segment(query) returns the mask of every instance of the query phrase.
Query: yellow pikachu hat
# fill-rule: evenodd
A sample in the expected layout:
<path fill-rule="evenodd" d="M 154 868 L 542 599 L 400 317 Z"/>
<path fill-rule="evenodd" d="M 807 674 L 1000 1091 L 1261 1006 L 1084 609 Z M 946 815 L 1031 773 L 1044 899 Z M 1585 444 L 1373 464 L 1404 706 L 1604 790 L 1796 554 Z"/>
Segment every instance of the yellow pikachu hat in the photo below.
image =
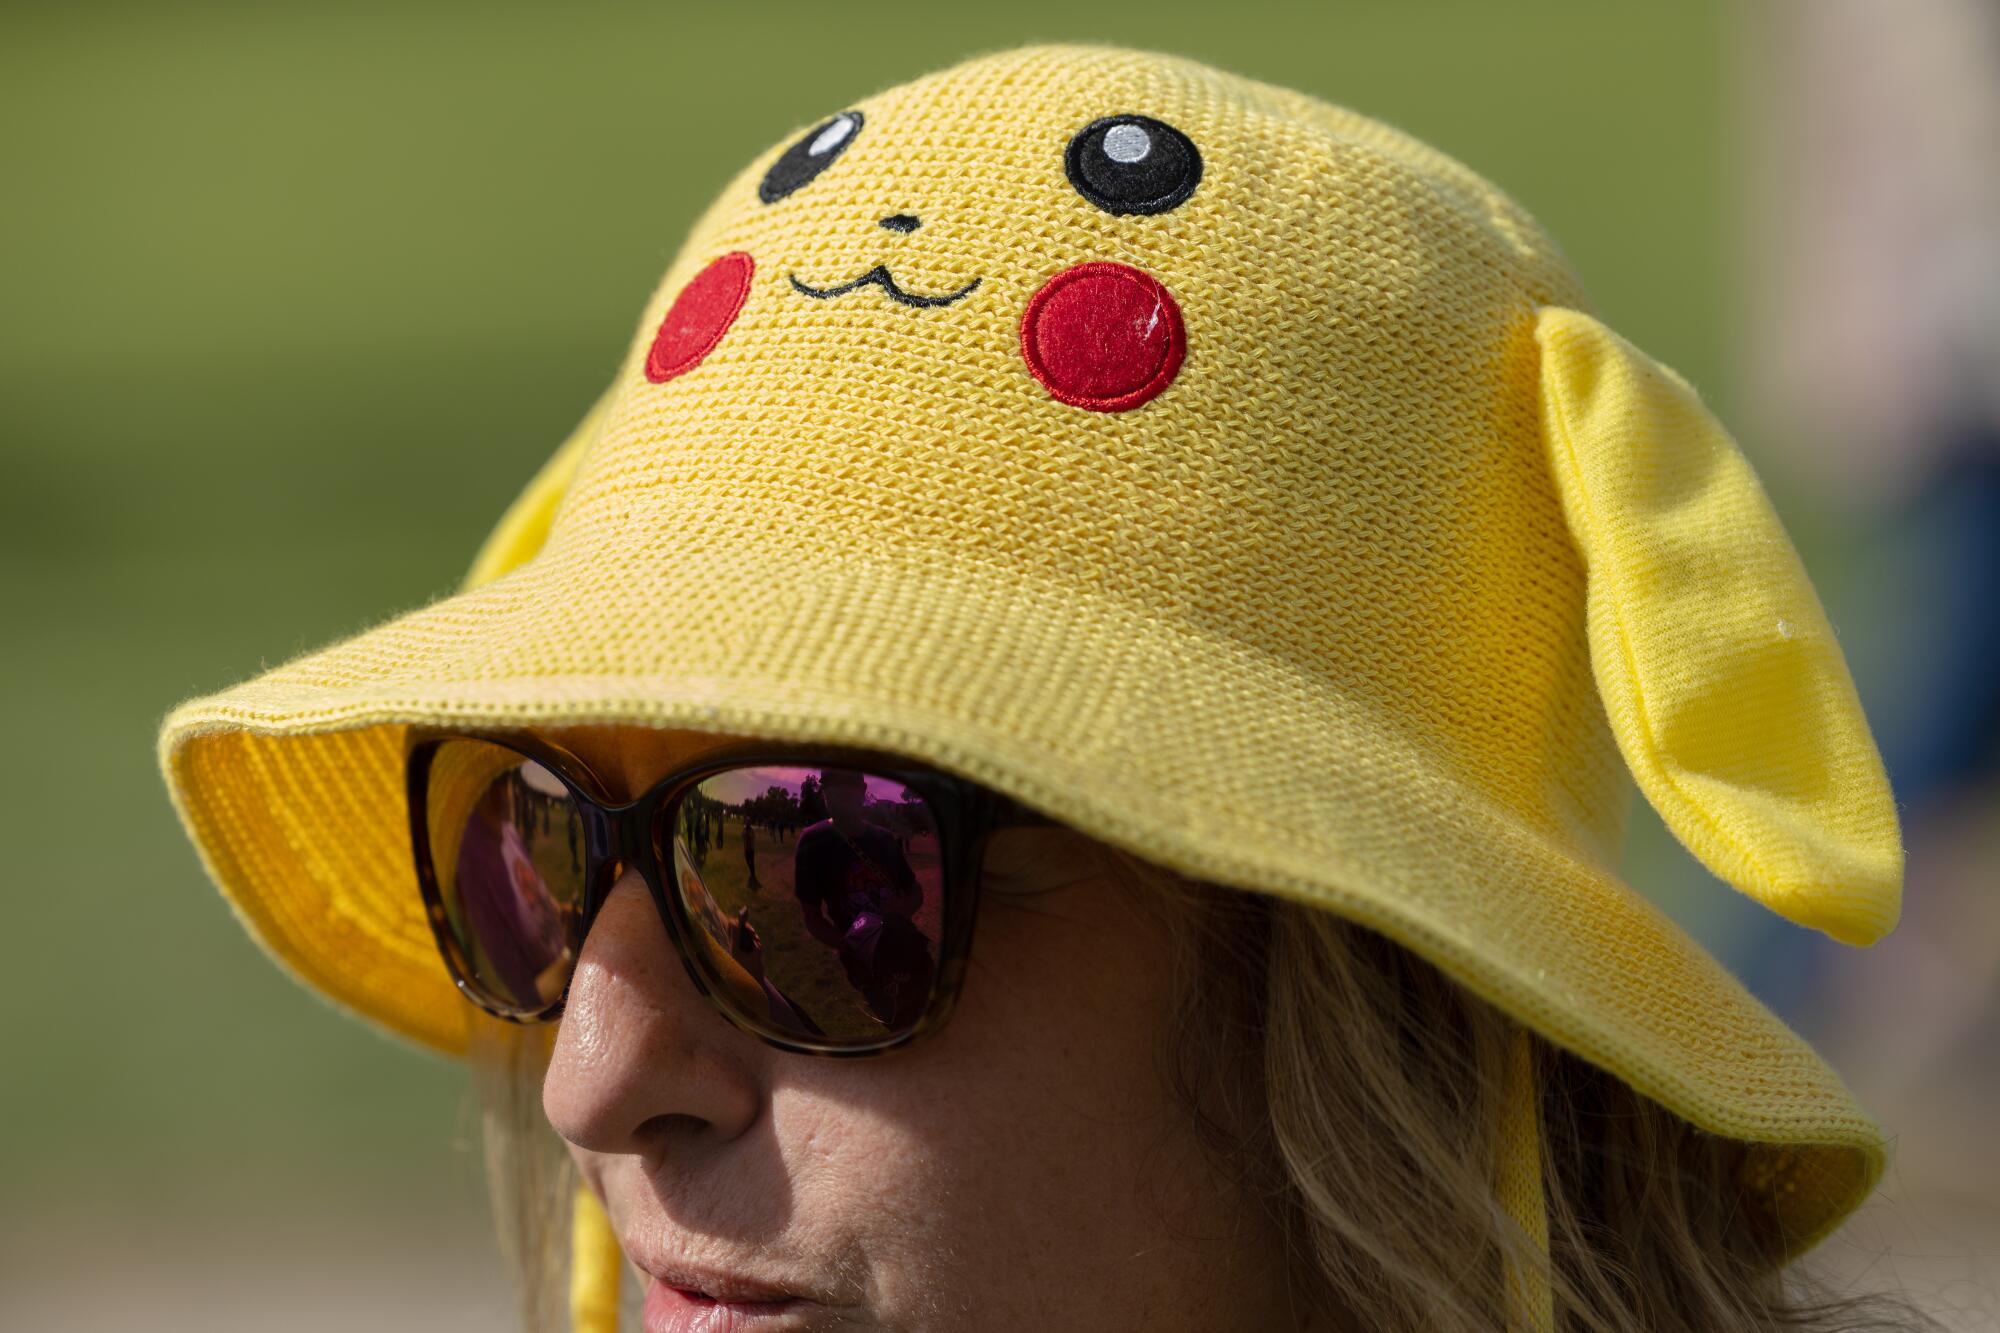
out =
<path fill-rule="evenodd" d="M 611 387 L 501 523 L 464 591 L 170 714 L 160 744 L 168 785 L 206 865 L 256 937 L 301 980 L 393 1031 L 451 1053 L 464 1047 L 467 1011 L 437 955 L 414 882 L 403 802 L 408 727 L 633 722 L 882 747 L 969 776 L 1180 871 L 1325 907 L 1394 938 L 1509 1013 L 1709 1131 L 1758 1144 L 1744 1199 L 1796 1252 L 1822 1236 L 1868 1193 L 1883 1166 L 1884 1137 L 1821 1058 L 1614 872 L 1630 773 L 1670 827 L 1713 872 L 1784 916 L 1856 945 L 1881 937 L 1897 918 L 1902 859 L 1895 807 L 1838 647 L 1798 560 L 1742 454 L 1690 384 L 1600 323 L 1555 242 L 1502 192 L 1451 158 L 1357 112 L 1180 59 L 1102 46 L 1042 46 L 985 57 L 861 100 L 751 163 L 701 218 L 645 311 Z"/>

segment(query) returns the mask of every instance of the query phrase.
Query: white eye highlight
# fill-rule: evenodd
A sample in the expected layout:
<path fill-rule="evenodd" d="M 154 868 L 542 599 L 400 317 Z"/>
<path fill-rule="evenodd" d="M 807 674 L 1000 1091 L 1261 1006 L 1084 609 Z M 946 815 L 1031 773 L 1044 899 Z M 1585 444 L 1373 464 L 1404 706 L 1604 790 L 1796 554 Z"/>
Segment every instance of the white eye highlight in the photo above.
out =
<path fill-rule="evenodd" d="M 766 204 L 775 203 L 802 188 L 834 164 L 855 141 L 864 124 L 864 114 L 856 110 L 848 110 L 818 124 L 792 143 L 772 164 L 759 186 L 759 198 Z"/>
<path fill-rule="evenodd" d="M 1064 171 L 1072 186 L 1095 207 L 1115 215 L 1147 215 L 1167 212 L 1189 198 L 1200 181 L 1202 166 L 1199 150 L 1184 132 L 1163 121 L 1134 112 L 1100 117 L 1072 135 L 1063 152 Z"/>
<path fill-rule="evenodd" d="M 1144 159 L 1153 147 L 1151 137 L 1142 126 L 1128 123 L 1115 125 L 1106 132 L 1103 138 L 1103 151 L 1112 161 L 1120 163 L 1133 163 Z"/>
<path fill-rule="evenodd" d="M 844 142 L 854 131 L 856 124 L 854 117 L 842 115 L 833 120 L 809 143 L 807 150 L 808 154 L 816 157 L 825 155 Z"/>

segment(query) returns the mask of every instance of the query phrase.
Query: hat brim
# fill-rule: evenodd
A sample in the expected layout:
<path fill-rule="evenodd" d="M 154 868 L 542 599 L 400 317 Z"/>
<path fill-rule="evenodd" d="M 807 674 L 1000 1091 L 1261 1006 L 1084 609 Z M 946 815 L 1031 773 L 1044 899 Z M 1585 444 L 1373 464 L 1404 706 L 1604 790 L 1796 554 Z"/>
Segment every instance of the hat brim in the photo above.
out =
<path fill-rule="evenodd" d="M 718 563 L 658 561 L 653 580 L 594 578 L 580 545 L 553 547 L 513 572 L 172 712 L 161 733 L 161 760 L 177 806 L 210 871 L 252 934 L 304 984 L 390 1030 L 443 1053 L 465 1050 L 468 1010 L 440 963 L 414 882 L 403 791 L 407 728 L 637 724 L 869 746 L 907 755 L 999 789 L 1095 837 L 1189 874 L 1322 907 L 1389 936 L 1551 1041 L 1608 1070 L 1704 1130 L 1760 1145 L 1749 1187 L 1796 1251 L 1813 1244 L 1866 1196 L 1883 1169 L 1884 1138 L 1831 1068 L 1706 952 L 1554 819 L 1537 826 L 1375 706 L 1285 659 L 1214 631 L 1199 605 L 1152 607 L 965 564 L 920 566 L 886 558 L 799 559 L 776 534 L 739 534 L 732 552 L 754 576 L 728 586 Z"/>

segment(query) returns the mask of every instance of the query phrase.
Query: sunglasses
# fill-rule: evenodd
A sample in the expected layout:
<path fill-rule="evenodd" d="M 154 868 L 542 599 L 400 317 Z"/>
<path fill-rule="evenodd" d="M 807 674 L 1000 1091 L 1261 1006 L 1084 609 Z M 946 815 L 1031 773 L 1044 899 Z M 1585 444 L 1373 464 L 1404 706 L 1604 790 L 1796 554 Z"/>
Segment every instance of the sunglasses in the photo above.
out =
<path fill-rule="evenodd" d="M 418 883 L 439 950 L 460 992 L 486 1012 L 519 1023 L 547 1022 L 560 1014 L 590 924 L 627 868 L 639 870 L 675 951 L 697 989 L 736 1027 L 782 1050 L 834 1056 L 867 1055 L 898 1047 L 940 1026 L 952 1007 L 968 955 L 984 839 L 996 828 L 1058 822 L 976 782 L 875 751 L 846 747 L 731 747 L 665 776 L 637 799 L 620 805 L 577 757 L 534 735 L 417 732 L 408 752 L 408 803 Z"/>

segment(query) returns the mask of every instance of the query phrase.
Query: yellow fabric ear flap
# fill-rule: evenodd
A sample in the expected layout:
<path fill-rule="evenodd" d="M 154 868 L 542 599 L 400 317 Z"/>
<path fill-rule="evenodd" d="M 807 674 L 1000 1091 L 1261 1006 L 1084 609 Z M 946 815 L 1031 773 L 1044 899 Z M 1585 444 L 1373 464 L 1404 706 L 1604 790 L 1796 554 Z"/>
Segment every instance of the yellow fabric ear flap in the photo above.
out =
<path fill-rule="evenodd" d="M 1746 459 L 1688 382 L 1583 312 L 1546 306 L 1537 315 L 1543 438 L 1568 526 L 1586 566 L 1588 639 L 1594 676 L 1623 755 L 1644 794 L 1679 839 L 1716 875 L 1789 919 L 1851 944 L 1868 945 L 1892 929 L 1899 915 L 1903 856 L 1894 799 L 1840 650 L 1795 551 Z"/>
<path fill-rule="evenodd" d="M 557 508 L 585 452 L 597 436 L 616 393 L 607 388 L 572 433 L 529 482 L 485 540 L 464 581 L 463 588 L 474 588 L 501 576 L 531 558 L 544 544 Z"/>

